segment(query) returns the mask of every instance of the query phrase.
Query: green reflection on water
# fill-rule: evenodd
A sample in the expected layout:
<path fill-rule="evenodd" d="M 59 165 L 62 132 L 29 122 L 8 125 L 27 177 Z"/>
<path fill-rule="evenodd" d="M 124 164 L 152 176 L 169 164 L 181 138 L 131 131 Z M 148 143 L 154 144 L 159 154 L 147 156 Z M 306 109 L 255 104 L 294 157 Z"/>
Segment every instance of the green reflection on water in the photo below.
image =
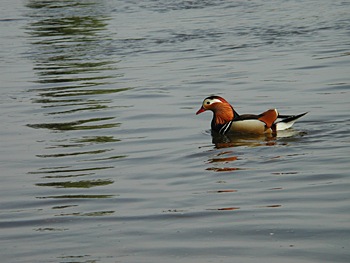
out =
<path fill-rule="evenodd" d="M 108 108 L 108 106 L 98 105 L 91 105 L 93 106 L 84 107 L 68 110 L 63 111 L 59 111 L 48 113 L 46 114 L 49 115 L 55 115 L 68 114 L 83 111 L 92 111 L 104 109 Z"/>
<path fill-rule="evenodd" d="M 115 108 L 114 96 L 131 89 L 120 85 L 120 79 L 124 75 L 119 69 L 120 58 L 113 57 L 114 43 L 108 28 L 109 15 L 105 1 L 81 1 L 77 0 L 51 1 L 30 0 L 26 2 L 28 23 L 26 28 L 31 48 L 28 52 L 28 56 L 33 62 L 33 69 L 36 74 L 36 87 L 28 91 L 32 96 L 32 102 L 40 105 L 45 120 L 41 120 L 39 115 L 37 123 L 26 124 L 29 128 L 46 129 L 60 132 L 51 132 L 40 142 L 45 144 L 45 153 L 36 153 L 36 157 L 43 158 L 42 166 L 52 166 L 45 168 L 40 168 L 27 174 L 33 175 L 37 174 L 45 180 L 65 178 L 67 180 L 79 177 L 84 179 L 88 176 L 94 176 L 95 180 L 90 180 L 55 182 L 39 182 L 35 185 L 58 188 L 91 188 L 113 184 L 112 180 L 98 179 L 100 173 L 106 173 L 105 170 L 115 168 L 111 160 L 109 165 L 97 163 L 101 161 L 120 159 L 127 156 L 114 153 L 113 143 L 120 141 L 112 136 L 105 136 L 102 132 L 106 129 L 119 127 L 121 123 L 115 121 L 114 113 L 107 112 L 111 107 Z M 37 198 L 109 198 L 115 195 L 83 195 L 79 194 L 50 196 Z M 111 211 L 85 213 L 85 215 L 102 215 Z M 86 156 L 83 161 L 81 155 Z M 72 134 L 68 131 L 77 131 Z"/>
<path fill-rule="evenodd" d="M 111 55 L 113 40 L 107 27 L 110 19 L 104 2 L 96 1 L 92 1 L 87 4 L 81 1 L 70 0 L 72 1 L 29 1 L 26 6 L 28 7 L 28 22 L 27 31 L 32 47 L 30 54 L 30 58 L 34 61 L 35 65 L 33 68 L 38 77 L 37 83 L 44 84 L 55 84 L 59 86 L 48 86 L 44 88 L 35 88 L 46 92 L 38 94 L 43 97 L 54 97 L 77 96 L 108 94 L 124 91 L 130 89 L 124 87 L 113 89 L 102 87 L 106 85 L 110 86 L 116 83 L 117 79 L 123 76 L 118 70 L 117 64 L 121 59 L 114 59 Z M 104 109 L 103 105 L 95 105 L 94 109 Z M 92 90 L 86 88 L 95 86 L 98 87 Z M 46 101 L 45 103 L 54 103 L 54 101 Z M 97 99 L 96 103 L 104 103 Z M 73 110 L 67 112 L 74 112 L 79 110 Z"/>
<path fill-rule="evenodd" d="M 67 75 L 72 74 L 89 73 L 98 71 L 109 70 L 115 70 L 115 67 L 108 66 L 114 64 L 114 62 L 110 61 L 105 61 L 89 62 L 86 61 L 82 62 L 69 62 L 65 63 L 66 67 L 62 67 L 55 65 L 55 64 L 51 66 L 49 65 L 41 66 L 37 66 L 33 69 L 39 71 L 38 74 L 39 76 L 56 75 Z M 56 59 L 50 58 L 50 60 L 59 61 L 67 59 L 69 59 L 61 56 L 58 58 L 59 57 L 54 58 Z M 107 76 L 110 77 L 112 76 Z"/>
<path fill-rule="evenodd" d="M 64 169 L 67 168 L 71 168 L 69 167 L 60 167 L 42 168 L 38 170 L 40 171 L 32 172 L 28 172 L 28 174 L 47 174 L 66 173 L 78 172 L 89 171 L 95 171 L 109 169 L 114 168 L 114 166 L 109 166 L 105 167 L 95 167 L 72 169 Z"/>
<path fill-rule="evenodd" d="M 120 159 L 128 157 L 128 155 L 114 155 L 116 156 L 104 157 L 106 158 L 93 159 L 90 161 L 94 161 L 107 160 Z"/>
<path fill-rule="evenodd" d="M 55 178 L 72 178 L 84 176 L 90 176 L 94 174 L 95 173 L 82 173 L 80 174 L 75 174 L 61 175 L 45 176 L 41 177 L 44 178 L 50 179 Z"/>
<path fill-rule="evenodd" d="M 95 211 L 97 212 L 80 213 L 81 212 L 69 213 L 60 214 L 60 216 L 103 216 L 110 215 L 116 212 L 114 211 Z"/>
<path fill-rule="evenodd" d="M 29 32 L 34 36 L 38 36 L 42 37 L 47 36 L 68 36 L 77 35 L 78 37 L 87 36 L 95 36 L 99 28 L 104 28 L 107 24 L 103 21 L 108 18 L 106 17 L 89 16 L 87 15 L 85 16 L 81 15 L 79 16 L 53 17 L 41 20 L 40 21 L 31 23 L 31 26 L 36 28 L 36 31 Z"/>
<path fill-rule="evenodd" d="M 45 154 L 37 155 L 35 156 L 45 158 L 56 157 L 54 158 L 61 157 L 73 156 L 80 155 L 87 155 L 96 154 L 105 153 L 103 152 L 112 151 L 109 149 L 105 149 L 103 150 L 87 151 L 79 152 L 67 153 L 53 154 L 49 154 L 43 155 Z"/>
<path fill-rule="evenodd" d="M 116 127 L 120 125 L 120 123 L 112 123 L 97 125 L 80 125 L 86 123 L 99 121 L 103 121 L 107 120 L 114 119 L 114 117 L 106 117 L 104 118 L 94 118 L 86 120 L 80 120 L 71 122 L 61 123 L 52 123 L 32 124 L 28 124 L 27 126 L 32 128 L 39 129 L 46 128 L 44 129 L 59 130 L 63 131 L 66 130 L 80 130 L 99 129 Z"/>
<path fill-rule="evenodd" d="M 77 199 L 98 199 L 111 198 L 115 196 L 116 195 L 56 195 L 58 196 L 53 196 L 37 197 L 35 198 L 42 199 Z"/>
<path fill-rule="evenodd" d="M 90 142 L 91 143 L 98 143 L 113 142 L 117 142 L 121 140 L 115 138 L 112 136 L 85 136 L 80 139 L 75 139 L 74 141 L 78 143 Z"/>
<path fill-rule="evenodd" d="M 58 182 L 42 183 L 38 183 L 35 185 L 40 186 L 47 186 L 59 188 L 89 188 L 98 186 L 102 186 L 111 184 L 115 181 L 109 180 L 81 180 L 83 181 L 78 181 L 74 182 L 70 181 L 62 182 Z"/>

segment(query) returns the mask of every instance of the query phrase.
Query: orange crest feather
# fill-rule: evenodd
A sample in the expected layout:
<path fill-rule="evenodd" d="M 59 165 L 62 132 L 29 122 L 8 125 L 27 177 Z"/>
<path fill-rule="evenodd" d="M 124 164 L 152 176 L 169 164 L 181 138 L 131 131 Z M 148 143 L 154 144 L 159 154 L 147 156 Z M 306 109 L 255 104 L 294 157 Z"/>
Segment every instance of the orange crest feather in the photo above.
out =
<path fill-rule="evenodd" d="M 266 124 L 267 128 L 271 128 L 271 127 L 276 120 L 278 116 L 278 113 L 276 109 L 271 109 L 267 111 L 263 113 L 262 113 L 258 119 Z"/>

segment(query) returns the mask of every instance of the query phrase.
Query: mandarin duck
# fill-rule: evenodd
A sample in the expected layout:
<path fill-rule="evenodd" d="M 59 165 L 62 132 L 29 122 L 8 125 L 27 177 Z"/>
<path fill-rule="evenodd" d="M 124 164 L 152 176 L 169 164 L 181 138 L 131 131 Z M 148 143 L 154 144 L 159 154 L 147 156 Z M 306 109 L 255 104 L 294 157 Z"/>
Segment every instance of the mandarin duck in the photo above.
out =
<path fill-rule="evenodd" d="M 210 110 L 213 112 L 213 118 L 211 124 L 212 131 L 223 135 L 232 133 L 263 134 L 268 134 L 275 133 L 278 131 L 285 130 L 291 127 L 295 121 L 306 114 L 307 112 L 297 115 L 280 115 L 276 109 L 270 109 L 258 115 L 248 114 L 239 115 L 229 103 L 223 98 L 219 96 L 212 96 L 205 98 L 200 109 L 195 113 L 197 115 L 205 111 Z"/>

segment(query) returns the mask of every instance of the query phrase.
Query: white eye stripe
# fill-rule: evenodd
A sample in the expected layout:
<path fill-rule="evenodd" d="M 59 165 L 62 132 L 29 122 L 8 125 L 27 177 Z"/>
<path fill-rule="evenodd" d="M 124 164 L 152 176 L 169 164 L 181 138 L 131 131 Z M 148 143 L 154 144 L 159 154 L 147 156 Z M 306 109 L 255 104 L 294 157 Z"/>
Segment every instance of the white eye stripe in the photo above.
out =
<path fill-rule="evenodd" d="M 216 102 L 221 103 L 222 103 L 222 101 L 218 99 L 214 99 L 210 101 L 212 102 L 210 103 L 218 103 Z"/>
<path fill-rule="evenodd" d="M 218 99 L 208 99 L 203 103 L 208 105 L 210 104 L 217 103 L 222 103 L 222 101 Z"/>

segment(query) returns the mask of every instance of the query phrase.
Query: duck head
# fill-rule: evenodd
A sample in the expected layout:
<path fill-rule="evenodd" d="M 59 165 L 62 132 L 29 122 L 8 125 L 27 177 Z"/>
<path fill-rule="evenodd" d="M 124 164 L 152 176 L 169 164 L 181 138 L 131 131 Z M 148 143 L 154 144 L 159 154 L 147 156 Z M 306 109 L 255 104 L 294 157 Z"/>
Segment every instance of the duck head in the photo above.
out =
<path fill-rule="evenodd" d="M 212 124 L 217 125 L 221 125 L 226 123 L 234 119 L 235 115 L 235 111 L 234 111 L 232 106 L 223 98 L 219 96 L 211 96 L 206 98 L 205 98 L 200 109 L 196 112 L 196 116 L 197 115 L 208 110 L 212 111 L 213 113 L 213 119 Z"/>

